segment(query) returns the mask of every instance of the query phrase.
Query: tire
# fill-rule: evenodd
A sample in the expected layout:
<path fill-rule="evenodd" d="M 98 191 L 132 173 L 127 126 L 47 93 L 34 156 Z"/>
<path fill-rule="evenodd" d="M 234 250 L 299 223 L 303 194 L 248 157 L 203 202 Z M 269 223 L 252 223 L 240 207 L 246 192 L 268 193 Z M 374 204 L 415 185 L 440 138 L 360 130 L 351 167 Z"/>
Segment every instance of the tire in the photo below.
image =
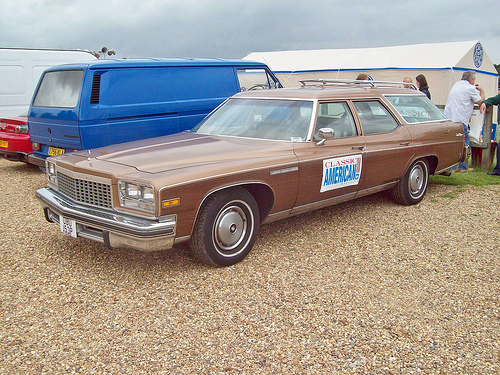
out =
<path fill-rule="evenodd" d="M 393 199 L 399 204 L 404 205 L 413 205 L 419 203 L 423 198 L 427 190 L 429 179 L 429 167 L 426 159 L 421 159 L 414 162 L 410 167 L 403 177 L 393 189 L 392 194 Z"/>
<path fill-rule="evenodd" d="M 260 227 L 260 218 L 257 203 L 251 194 L 245 188 L 237 187 L 215 193 L 204 202 L 197 218 L 193 232 L 190 239 L 190 246 L 192 254 L 199 260 L 205 264 L 218 267 L 233 265 L 243 260 L 252 249 Z"/>

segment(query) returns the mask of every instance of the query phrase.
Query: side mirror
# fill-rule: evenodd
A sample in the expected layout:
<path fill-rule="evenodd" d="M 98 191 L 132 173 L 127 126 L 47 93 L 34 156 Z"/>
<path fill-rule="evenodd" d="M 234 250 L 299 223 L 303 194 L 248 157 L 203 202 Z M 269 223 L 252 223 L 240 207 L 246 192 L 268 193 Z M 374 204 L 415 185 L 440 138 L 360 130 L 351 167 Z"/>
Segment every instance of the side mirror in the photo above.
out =
<path fill-rule="evenodd" d="M 326 141 L 328 139 L 332 139 L 335 137 L 335 133 L 333 129 L 329 128 L 320 128 L 318 132 L 318 136 L 322 139 L 316 144 L 319 146 L 323 145 Z"/>

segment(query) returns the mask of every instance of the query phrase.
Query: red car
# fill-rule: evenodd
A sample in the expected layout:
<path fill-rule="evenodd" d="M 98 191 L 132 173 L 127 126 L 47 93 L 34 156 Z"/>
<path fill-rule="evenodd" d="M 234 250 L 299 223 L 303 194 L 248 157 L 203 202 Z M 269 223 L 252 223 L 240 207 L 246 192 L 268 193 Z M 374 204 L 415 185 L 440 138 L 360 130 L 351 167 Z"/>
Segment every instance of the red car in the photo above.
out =
<path fill-rule="evenodd" d="M 8 160 L 17 161 L 28 162 L 27 155 L 33 152 L 28 131 L 27 118 L 26 114 L 23 114 L 17 117 L 7 118 L 0 118 L 0 155 Z"/>

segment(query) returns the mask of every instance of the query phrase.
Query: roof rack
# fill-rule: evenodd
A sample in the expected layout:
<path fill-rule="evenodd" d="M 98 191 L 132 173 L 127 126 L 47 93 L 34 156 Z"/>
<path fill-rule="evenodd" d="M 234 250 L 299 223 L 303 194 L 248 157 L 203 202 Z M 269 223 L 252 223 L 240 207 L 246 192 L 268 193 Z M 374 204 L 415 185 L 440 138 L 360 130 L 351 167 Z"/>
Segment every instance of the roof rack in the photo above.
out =
<path fill-rule="evenodd" d="M 303 87 L 308 86 L 344 86 L 353 87 L 351 86 L 362 87 L 379 88 L 386 87 L 401 87 L 410 86 L 410 88 L 417 90 L 417 87 L 412 83 L 385 81 L 358 80 L 341 79 L 308 79 L 304 80 L 299 80 Z"/>

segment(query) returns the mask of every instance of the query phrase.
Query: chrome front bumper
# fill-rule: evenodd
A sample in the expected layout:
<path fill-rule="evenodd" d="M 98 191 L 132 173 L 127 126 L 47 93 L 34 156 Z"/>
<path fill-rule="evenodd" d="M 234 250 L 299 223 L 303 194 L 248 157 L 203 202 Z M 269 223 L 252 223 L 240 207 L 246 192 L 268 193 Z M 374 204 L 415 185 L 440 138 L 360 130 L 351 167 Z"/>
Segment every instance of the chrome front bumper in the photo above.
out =
<path fill-rule="evenodd" d="M 46 221 L 60 223 L 60 216 L 76 221 L 77 236 L 87 238 L 104 243 L 110 249 L 126 248 L 144 251 L 157 251 L 171 248 L 174 244 L 176 224 L 176 216 L 172 215 L 158 220 L 151 220 L 100 208 L 81 205 L 67 198 L 50 188 L 46 187 L 36 191 L 36 197 L 41 201 Z"/>

